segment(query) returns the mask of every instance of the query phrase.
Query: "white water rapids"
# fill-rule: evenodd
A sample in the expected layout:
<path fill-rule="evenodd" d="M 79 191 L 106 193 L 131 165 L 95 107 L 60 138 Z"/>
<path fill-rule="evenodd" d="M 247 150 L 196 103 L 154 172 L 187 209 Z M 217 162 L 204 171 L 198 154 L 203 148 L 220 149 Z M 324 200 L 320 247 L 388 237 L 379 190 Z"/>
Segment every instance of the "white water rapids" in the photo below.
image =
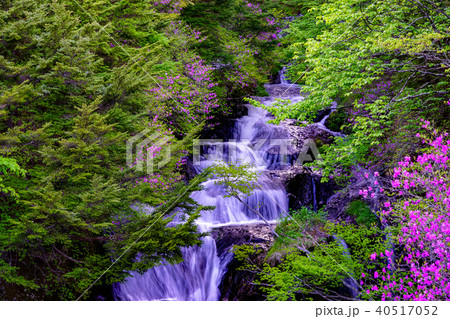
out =
<path fill-rule="evenodd" d="M 230 142 L 212 143 L 204 148 L 204 153 L 197 168 L 201 170 L 219 160 L 223 160 L 223 153 L 229 162 L 249 162 L 255 165 L 255 170 L 261 173 L 258 182 L 262 189 L 256 189 L 252 195 L 245 200 L 247 205 L 258 210 L 265 219 L 273 221 L 283 215 L 288 209 L 288 200 L 284 186 L 274 183 L 265 172 L 269 169 L 275 169 L 280 166 L 283 159 L 280 155 L 280 147 L 271 145 L 271 140 L 286 139 L 290 137 L 284 128 L 267 123 L 272 117 L 267 111 L 248 105 L 248 115 L 237 120 L 234 130 L 233 139 L 237 141 L 235 148 L 235 156 L 230 156 L 229 147 Z M 202 246 L 182 249 L 184 262 L 174 265 L 163 265 L 151 269 L 142 275 L 134 273 L 124 283 L 115 285 L 114 292 L 116 300 L 219 300 L 220 296 L 219 286 L 222 278 L 232 257 L 231 253 L 226 254 L 220 259 L 217 254 L 216 243 L 212 237 L 206 237 Z M 207 231 L 214 227 L 229 225 L 262 223 L 259 217 L 236 199 L 224 196 L 226 191 L 220 186 L 215 184 L 214 180 L 209 180 L 203 183 L 204 189 L 192 194 L 192 198 L 202 205 L 215 206 L 214 211 L 204 212 L 197 222 L 201 231 Z M 292 94 L 293 88 L 299 90 L 296 85 L 288 84 L 283 73 L 282 84 L 265 85 L 271 96 L 264 98 L 263 103 L 267 104 L 271 103 L 282 94 L 282 98 L 290 99 L 294 103 L 302 97 Z M 257 150 L 251 148 L 260 142 Z M 226 150 L 221 153 L 220 149 Z"/>

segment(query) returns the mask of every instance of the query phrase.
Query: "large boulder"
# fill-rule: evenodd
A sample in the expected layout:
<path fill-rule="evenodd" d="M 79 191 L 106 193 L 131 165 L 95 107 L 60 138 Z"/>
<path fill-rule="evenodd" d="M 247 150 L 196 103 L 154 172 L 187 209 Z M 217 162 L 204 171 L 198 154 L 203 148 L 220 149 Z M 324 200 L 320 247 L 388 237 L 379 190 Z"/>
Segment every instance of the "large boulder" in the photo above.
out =
<path fill-rule="evenodd" d="M 212 229 L 211 234 L 216 241 L 218 256 L 222 260 L 232 257 L 228 254 L 232 254 L 231 250 L 234 245 L 250 245 L 256 247 L 260 252 L 252 262 L 258 263 L 262 263 L 267 252 L 274 240 L 274 236 L 269 227 L 264 224 L 252 224 L 254 225 L 228 226 Z M 221 294 L 221 300 L 244 300 L 248 301 L 253 300 L 265 300 L 264 296 L 257 286 L 252 283 L 255 278 L 254 274 L 242 269 L 243 264 L 234 258 L 228 264 L 226 272 L 219 287 Z"/>

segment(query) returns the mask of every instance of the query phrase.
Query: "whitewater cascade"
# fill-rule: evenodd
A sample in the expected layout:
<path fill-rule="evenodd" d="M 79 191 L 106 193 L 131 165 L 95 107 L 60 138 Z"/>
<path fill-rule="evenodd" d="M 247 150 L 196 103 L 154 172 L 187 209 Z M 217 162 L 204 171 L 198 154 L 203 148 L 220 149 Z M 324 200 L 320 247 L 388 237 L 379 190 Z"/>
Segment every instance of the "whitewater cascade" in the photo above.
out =
<path fill-rule="evenodd" d="M 280 154 L 281 146 L 270 141 L 277 141 L 289 138 L 289 134 L 283 127 L 266 123 L 274 117 L 265 110 L 248 105 L 248 115 L 244 116 L 237 120 L 234 128 L 233 139 L 226 142 L 220 142 L 212 141 L 202 145 L 203 153 L 196 168 L 199 172 L 219 160 L 224 160 L 235 164 L 245 162 L 253 164 L 255 171 L 259 172 L 258 183 L 261 189 L 256 189 L 252 195 L 245 199 L 246 204 L 251 207 L 259 209 L 260 214 L 267 220 L 273 221 L 288 211 L 288 200 L 284 186 L 276 183 L 270 178 L 270 174 L 265 174 L 270 169 L 277 169 L 293 160 Z M 211 237 L 205 237 L 202 247 L 186 248 L 182 249 L 184 261 L 180 264 L 159 266 L 151 269 L 142 275 L 135 273 L 123 283 L 114 286 L 114 295 L 117 300 L 183 300 L 187 301 L 202 300 L 219 300 L 220 296 L 219 286 L 222 278 L 232 257 L 232 253 L 228 253 L 219 258 L 217 253 L 215 240 Z M 201 204 L 207 206 L 215 206 L 214 211 L 204 212 L 197 222 L 201 231 L 207 231 L 213 228 L 229 225 L 236 225 L 262 223 L 258 216 L 235 198 L 225 197 L 225 190 L 212 179 L 203 183 L 204 189 L 193 193 L 191 197 Z M 279 84 L 269 84 L 265 86 L 270 96 L 262 98 L 262 103 L 268 105 L 274 102 L 276 98 L 290 99 L 294 103 L 301 99 L 298 93 L 299 89 L 297 85 L 287 83 L 283 75 L 283 82 Z"/>
<path fill-rule="evenodd" d="M 359 294 L 359 288 L 353 274 L 350 273 L 349 276 L 342 280 L 344 285 L 348 290 L 349 294 L 352 298 L 357 299 Z M 333 235 L 333 239 L 343 248 L 342 255 L 349 259 L 353 258 L 351 256 L 350 250 L 346 242 L 341 238 L 335 235 Z"/>

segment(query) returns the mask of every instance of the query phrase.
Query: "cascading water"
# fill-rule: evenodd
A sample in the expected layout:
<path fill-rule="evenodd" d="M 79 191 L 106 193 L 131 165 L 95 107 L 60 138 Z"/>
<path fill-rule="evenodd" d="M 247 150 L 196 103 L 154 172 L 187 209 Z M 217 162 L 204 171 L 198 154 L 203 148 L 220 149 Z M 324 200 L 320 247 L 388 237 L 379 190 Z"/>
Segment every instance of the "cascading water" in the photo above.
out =
<path fill-rule="evenodd" d="M 313 211 L 317 212 L 317 201 L 316 186 L 315 182 L 314 177 L 311 176 L 312 187 L 313 203 Z"/>
<path fill-rule="evenodd" d="M 354 275 L 350 273 L 348 278 L 343 279 L 343 282 L 344 286 L 348 288 L 350 296 L 355 299 L 357 299 L 359 294 L 359 288 L 357 283 L 355 279 L 354 280 Z M 335 235 L 333 235 L 333 239 L 343 248 L 343 250 L 342 254 L 348 258 L 351 259 L 350 249 L 349 248 L 346 242 L 341 238 Z"/>
<path fill-rule="evenodd" d="M 286 77 L 287 68 L 285 67 L 283 67 L 280 71 L 280 83 L 283 84 L 291 84 L 291 83 Z"/>
<path fill-rule="evenodd" d="M 253 209 L 257 209 L 266 220 L 273 221 L 288 211 L 288 201 L 286 192 L 283 185 L 276 184 L 265 172 L 269 169 L 277 169 L 283 166 L 282 146 L 271 141 L 289 138 L 289 134 L 284 128 L 267 123 L 272 117 L 266 110 L 248 105 L 248 115 L 237 120 L 233 138 L 235 142 L 212 142 L 203 147 L 204 151 L 197 169 L 201 170 L 213 164 L 218 160 L 224 160 L 236 164 L 244 162 L 252 163 L 260 174 L 258 181 L 260 188 L 256 189 L 251 196 L 245 199 L 245 203 Z M 212 237 L 205 237 L 202 246 L 182 249 L 184 262 L 176 265 L 163 265 L 151 269 L 142 275 L 135 273 L 123 283 L 114 286 L 114 293 L 117 300 L 219 300 L 220 296 L 219 287 L 220 282 L 232 257 L 231 253 L 226 254 L 220 259 L 217 254 L 215 242 Z M 258 216 L 235 198 L 225 197 L 226 191 L 212 179 L 203 183 L 204 189 L 191 195 L 200 205 L 215 206 L 214 212 L 204 212 L 197 222 L 200 231 L 207 231 L 212 228 L 228 225 L 261 223 L 262 221 Z M 274 102 L 277 97 L 289 99 L 294 103 L 303 98 L 298 95 L 298 86 L 285 83 L 275 85 L 265 85 L 270 97 L 264 98 L 263 103 L 267 105 Z"/>

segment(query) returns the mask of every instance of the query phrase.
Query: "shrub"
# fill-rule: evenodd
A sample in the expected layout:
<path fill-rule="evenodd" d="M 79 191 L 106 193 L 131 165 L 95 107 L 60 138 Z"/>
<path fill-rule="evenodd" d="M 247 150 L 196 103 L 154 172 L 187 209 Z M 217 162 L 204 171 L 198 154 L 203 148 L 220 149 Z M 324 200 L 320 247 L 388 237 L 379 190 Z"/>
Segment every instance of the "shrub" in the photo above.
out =
<path fill-rule="evenodd" d="M 385 201 L 381 216 L 383 221 L 392 232 L 399 256 L 395 258 L 392 251 L 386 251 L 384 255 L 371 254 L 371 259 L 386 258 L 391 261 L 388 265 L 388 274 L 384 268 L 381 274 L 375 272 L 367 284 L 367 294 L 382 300 L 450 300 L 450 222 L 450 177 L 449 173 L 450 155 L 450 141 L 447 133 L 440 135 L 434 130 L 432 140 L 418 133 L 416 137 L 423 137 L 423 142 L 429 145 L 422 154 L 413 159 L 407 155 L 394 169 L 392 176 L 388 181 L 391 186 L 389 201 Z M 429 129 L 430 122 L 426 121 L 421 127 Z M 395 260 L 396 270 L 389 267 Z"/>
<path fill-rule="evenodd" d="M 375 214 L 373 213 L 372 212 L 368 205 L 364 201 L 360 200 L 351 201 L 347 208 L 346 213 L 350 215 L 355 217 L 356 222 L 360 225 L 370 226 L 379 221 Z"/>

